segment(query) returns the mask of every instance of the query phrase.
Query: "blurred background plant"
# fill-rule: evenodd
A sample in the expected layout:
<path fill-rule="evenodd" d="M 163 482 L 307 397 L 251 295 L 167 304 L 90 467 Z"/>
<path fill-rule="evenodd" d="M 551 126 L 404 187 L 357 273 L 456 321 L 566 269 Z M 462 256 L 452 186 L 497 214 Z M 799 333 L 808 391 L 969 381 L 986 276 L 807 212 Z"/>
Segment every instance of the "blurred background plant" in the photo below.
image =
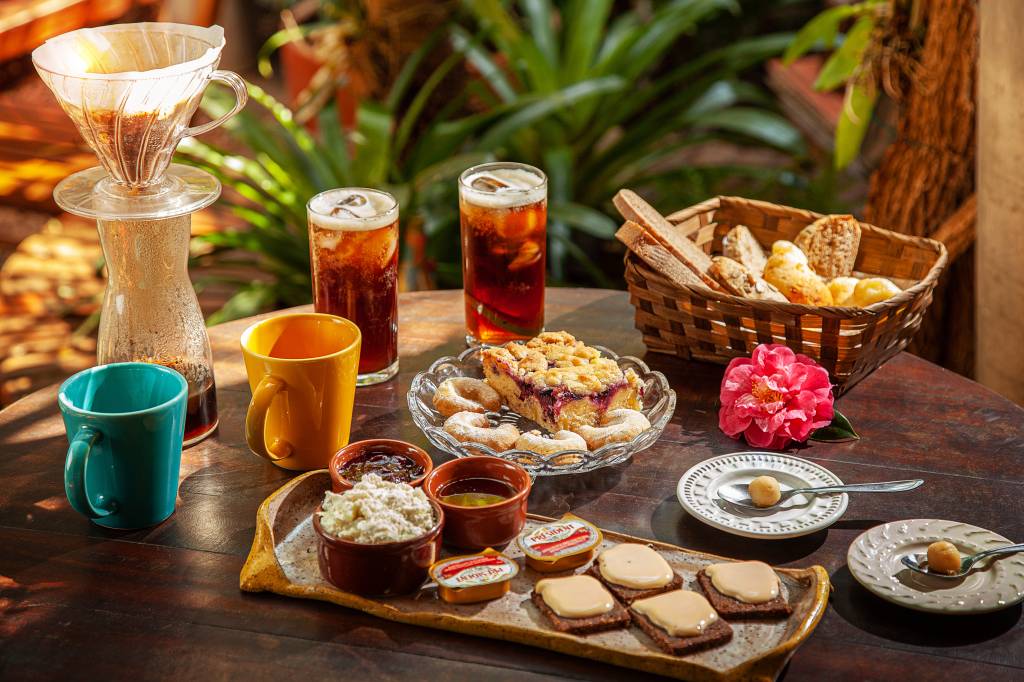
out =
<path fill-rule="evenodd" d="M 461 286 L 455 176 L 468 165 L 492 158 L 519 160 L 542 168 L 549 176 L 548 273 L 552 284 L 620 285 L 621 249 L 613 237 L 618 221 L 609 199 L 626 185 L 646 194 L 664 210 L 678 209 L 724 191 L 780 200 L 826 208 L 833 202 L 833 175 L 813 172 L 801 134 L 778 112 L 771 95 L 749 74 L 788 46 L 793 35 L 782 32 L 732 41 L 701 34 L 701 27 L 724 16 L 735 22 L 743 8 L 733 0 L 667 0 L 644 12 L 641 5 L 617 10 L 613 0 L 474 0 L 440 21 L 404 8 L 404 19 L 436 26 L 403 60 L 397 74 L 374 79 L 375 93 L 351 80 L 353 54 L 363 54 L 355 46 L 379 40 L 381 30 L 369 28 L 382 13 L 361 2 L 328 2 L 304 25 L 286 12 L 285 28 L 270 38 L 261 51 L 261 69 L 268 74 L 271 54 L 296 43 L 314 46 L 320 66 L 297 93 L 295 113 L 252 85 L 252 106 L 225 127 L 245 151 L 233 154 L 201 140 L 188 140 L 179 147 L 183 159 L 212 171 L 232 190 L 222 200 L 246 225 L 241 229 L 200 236 L 199 262 L 217 266 L 218 277 L 240 288 L 210 323 L 311 300 L 304 202 L 317 191 L 343 185 L 384 187 L 397 195 L 402 206 L 404 286 L 408 288 Z M 223 95 L 210 88 L 202 110 L 215 117 L 228 105 Z M 258 266 L 268 277 L 256 280 L 233 277 L 229 271 Z M 741 153 L 706 154 L 716 143 Z M 762 149 L 768 156 L 749 163 L 751 149 Z"/>
<path fill-rule="evenodd" d="M 790 64 L 811 50 L 832 50 L 813 85 L 818 91 L 829 91 L 844 87 L 843 105 L 836 129 L 834 148 L 834 164 L 837 169 L 847 168 L 859 154 L 879 97 L 883 92 L 896 101 L 900 100 L 908 82 L 922 83 L 922 72 L 916 58 L 924 39 L 923 9 L 922 0 L 863 0 L 826 9 L 809 21 L 797 34 L 786 50 L 783 63 Z"/>

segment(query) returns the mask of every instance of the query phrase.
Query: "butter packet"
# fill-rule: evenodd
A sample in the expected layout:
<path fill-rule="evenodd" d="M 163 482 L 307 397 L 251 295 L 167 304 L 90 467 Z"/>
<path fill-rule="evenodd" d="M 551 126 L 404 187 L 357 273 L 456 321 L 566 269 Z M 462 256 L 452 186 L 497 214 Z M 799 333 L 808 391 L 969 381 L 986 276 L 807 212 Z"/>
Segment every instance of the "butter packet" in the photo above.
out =
<path fill-rule="evenodd" d="M 521 533 L 517 539 L 517 543 L 525 555 L 527 566 L 539 572 L 548 573 L 572 569 L 583 565 L 592 559 L 595 551 L 602 541 L 602 533 L 596 526 L 572 514 L 566 514 L 560 519 Z"/>

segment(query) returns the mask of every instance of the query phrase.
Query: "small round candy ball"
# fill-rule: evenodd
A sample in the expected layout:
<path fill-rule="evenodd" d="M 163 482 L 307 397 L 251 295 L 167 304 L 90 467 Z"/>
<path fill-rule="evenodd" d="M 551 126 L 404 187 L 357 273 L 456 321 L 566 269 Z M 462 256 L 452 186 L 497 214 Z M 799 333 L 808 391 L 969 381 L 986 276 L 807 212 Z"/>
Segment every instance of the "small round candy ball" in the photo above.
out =
<path fill-rule="evenodd" d="M 928 570 L 934 572 L 948 574 L 953 574 L 959 572 L 961 565 L 961 556 L 956 546 L 946 540 L 942 540 L 930 544 L 927 550 Z"/>
<path fill-rule="evenodd" d="M 759 507 L 768 507 L 777 503 L 781 498 L 779 483 L 773 476 L 763 475 L 752 480 L 749 485 L 748 490 L 753 504 Z"/>

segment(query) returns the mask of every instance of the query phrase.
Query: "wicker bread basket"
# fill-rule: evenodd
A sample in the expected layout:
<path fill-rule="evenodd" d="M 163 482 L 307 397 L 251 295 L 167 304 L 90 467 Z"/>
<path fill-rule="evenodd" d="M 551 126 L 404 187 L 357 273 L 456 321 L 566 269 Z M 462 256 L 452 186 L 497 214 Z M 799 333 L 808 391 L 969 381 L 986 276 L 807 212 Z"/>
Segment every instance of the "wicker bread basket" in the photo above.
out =
<path fill-rule="evenodd" d="M 683 286 L 672 283 L 631 252 L 627 252 L 625 276 L 636 313 L 635 321 L 650 351 L 723 364 L 737 356 L 748 356 L 759 343 L 781 343 L 818 361 L 829 371 L 838 393 L 844 392 L 906 346 L 920 325 L 947 257 L 946 248 L 936 240 L 902 235 L 861 222 L 862 234 L 854 271 L 859 274 L 888 277 L 905 290 L 891 299 L 863 308 L 814 306 L 741 298 L 700 286 Z M 737 197 L 719 196 L 666 217 L 707 253 L 720 253 L 722 237 L 735 225 L 746 225 L 762 245 L 768 248 L 776 240 L 793 240 L 802 228 L 822 216 L 809 211 Z"/>

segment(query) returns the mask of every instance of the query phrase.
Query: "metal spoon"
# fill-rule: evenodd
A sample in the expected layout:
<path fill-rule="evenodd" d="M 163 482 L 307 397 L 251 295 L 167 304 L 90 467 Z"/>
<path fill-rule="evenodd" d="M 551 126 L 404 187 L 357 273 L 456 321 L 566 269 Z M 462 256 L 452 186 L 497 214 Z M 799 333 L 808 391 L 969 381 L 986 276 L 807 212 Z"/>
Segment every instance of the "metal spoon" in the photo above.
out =
<path fill-rule="evenodd" d="M 905 555 L 900 559 L 904 565 L 916 572 L 934 577 L 955 579 L 964 577 L 978 561 L 988 557 L 1012 554 L 1024 551 L 1024 544 L 1016 544 L 992 549 L 962 557 L 959 572 L 951 574 L 930 571 L 927 567 L 927 555 Z"/>
<path fill-rule="evenodd" d="M 912 490 L 922 485 L 924 481 L 919 479 L 897 481 L 802 488 L 781 491 L 781 498 L 773 505 L 764 507 L 755 505 L 747 492 L 747 484 L 736 483 L 718 488 L 718 494 L 721 499 L 737 506 L 759 511 L 769 510 L 779 506 L 788 499 L 799 494 L 817 494 L 859 492 L 899 492 Z"/>

